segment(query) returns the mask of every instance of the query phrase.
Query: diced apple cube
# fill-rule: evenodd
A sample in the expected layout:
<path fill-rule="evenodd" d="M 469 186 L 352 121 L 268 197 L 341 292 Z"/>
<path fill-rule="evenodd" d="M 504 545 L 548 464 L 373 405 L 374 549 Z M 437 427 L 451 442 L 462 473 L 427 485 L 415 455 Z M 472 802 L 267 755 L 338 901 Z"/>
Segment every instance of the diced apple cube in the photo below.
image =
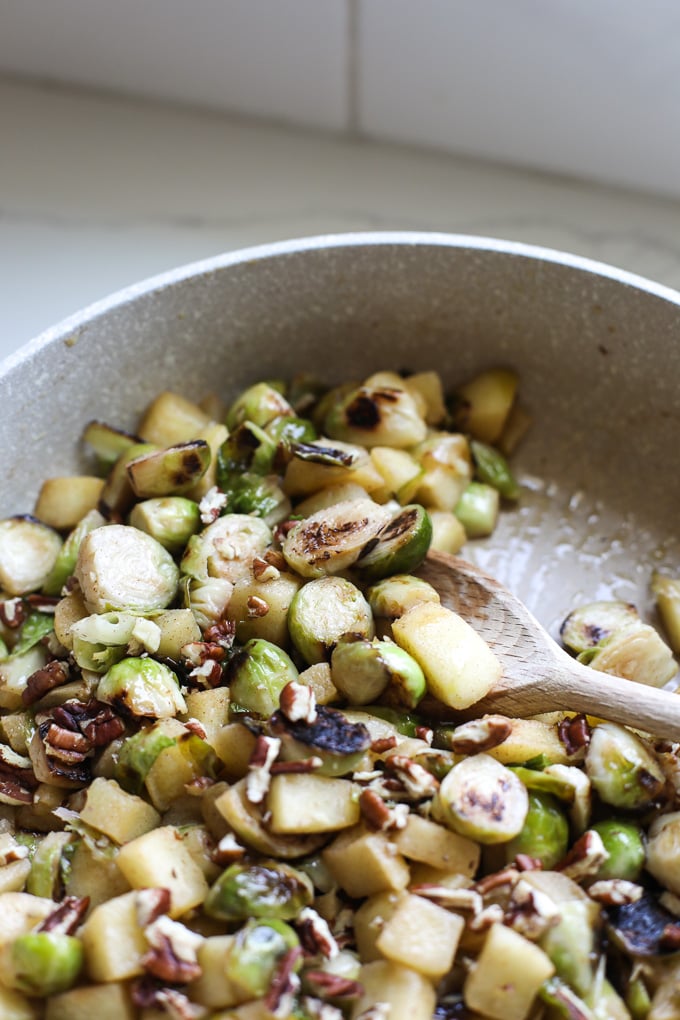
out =
<path fill-rule="evenodd" d="M 442 703 L 456 709 L 464 709 L 483 698 L 501 677 L 501 665 L 489 646 L 469 624 L 454 612 L 433 602 L 416 604 L 392 624 L 394 640 L 417 660 L 425 675 L 429 692 Z"/>
<path fill-rule="evenodd" d="M 376 943 L 377 950 L 386 958 L 415 970 L 433 980 L 439 979 L 451 969 L 465 921 L 461 916 L 451 912 L 417 895 L 404 894 L 397 904 L 394 914 L 384 925 Z"/>
<path fill-rule="evenodd" d="M 87 789 L 86 801 L 80 813 L 81 820 L 95 829 L 103 833 L 117 843 L 122 844 L 134 839 L 156 827 L 160 821 L 160 816 L 154 808 L 141 798 L 123 790 L 114 779 L 96 778 Z"/>
<path fill-rule="evenodd" d="M 309 833 L 333 831 L 353 826 L 359 821 L 360 813 L 356 787 L 351 781 L 318 775 L 301 773 L 276 775 L 272 780 L 267 798 L 267 807 L 271 814 L 270 829 L 275 833 Z"/>
<path fill-rule="evenodd" d="M 123 981 L 142 974 L 144 970 L 141 960 L 148 948 L 148 943 L 139 924 L 137 909 L 138 897 L 136 892 L 131 891 L 100 904 L 93 910 L 83 927 L 81 935 L 87 972 L 94 981 L 105 982 Z"/>
<path fill-rule="evenodd" d="M 389 1020 L 431 1020 L 436 1004 L 436 996 L 432 983 L 421 974 L 416 971 L 389 961 L 379 960 L 365 964 L 361 969 L 358 980 L 364 991 L 357 1001 L 352 1014 L 352 1020 L 357 1020 L 363 1013 L 379 1003 L 386 1003 L 389 1008 Z"/>
<path fill-rule="evenodd" d="M 183 842 L 180 834 L 174 826 L 164 826 L 153 830 L 123 846 L 118 854 L 117 861 L 120 869 L 133 888 L 162 887 L 169 889 L 171 896 L 170 916 L 176 918 L 202 903 L 208 891 L 206 879 Z"/>
<path fill-rule="evenodd" d="M 129 986 L 119 983 L 111 983 L 102 985 L 76 988 L 48 999 L 45 1020 L 134 1020 L 136 1014 L 131 1002 Z"/>
<path fill-rule="evenodd" d="M 205 939 L 198 951 L 198 962 L 201 968 L 201 976 L 186 987 L 191 1000 L 211 1009 L 224 1009 L 238 1004 L 241 1000 L 226 974 L 226 960 L 234 940 L 234 935 L 217 935 Z"/>
<path fill-rule="evenodd" d="M 35 1000 L 31 1001 L 19 992 L 4 988 L 0 986 L 0 1017 L 4 1020 L 37 1020 L 37 1007 Z"/>
<path fill-rule="evenodd" d="M 405 827 L 397 832 L 394 841 L 397 848 L 406 858 L 424 863 L 444 872 L 458 873 L 467 877 L 473 877 L 479 865 L 480 853 L 479 844 L 419 815 L 410 813 Z"/>
<path fill-rule="evenodd" d="M 464 998 L 466 1006 L 494 1020 L 526 1020 L 540 986 L 553 975 L 555 968 L 546 954 L 538 946 L 503 924 L 493 924 L 489 931 L 475 966 L 466 979 L 464 986 Z"/>
<path fill-rule="evenodd" d="M 402 855 L 384 833 L 368 831 L 361 825 L 343 831 L 322 853 L 323 860 L 337 882 L 351 897 L 358 898 L 389 890 L 398 891 L 405 888 L 409 881 L 409 869 Z"/>

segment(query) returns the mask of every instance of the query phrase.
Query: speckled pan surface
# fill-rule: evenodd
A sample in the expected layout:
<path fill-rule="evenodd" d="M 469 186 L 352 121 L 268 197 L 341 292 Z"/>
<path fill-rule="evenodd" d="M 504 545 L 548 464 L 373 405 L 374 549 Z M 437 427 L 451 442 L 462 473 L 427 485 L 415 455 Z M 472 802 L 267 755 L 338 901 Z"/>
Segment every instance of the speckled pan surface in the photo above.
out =
<path fill-rule="evenodd" d="M 467 553 L 515 590 L 554 632 L 558 620 L 580 599 L 615 594 L 649 608 L 648 581 L 652 566 L 680 572 L 678 522 L 680 443 L 680 294 L 617 270 L 563 254 L 502 241 L 449 235 L 388 233 L 304 239 L 226 255 L 146 281 L 88 309 L 38 338 L 0 368 L 3 466 L 0 515 L 30 511 L 42 478 L 76 471 L 81 463 L 77 439 L 85 422 L 95 417 L 129 427 L 155 392 L 173 387 L 195 398 L 212 389 L 228 397 L 249 381 L 311 369 L 329 381 L 361 376 L 380 367 L 438 368 L 449 385 L 483 367 L 504 363 L 520 371 L 522 401 L 531 411 L 535 422 L 515 461 L 524 489 L 520 510 L 506 513 L 493 539 L 468 545 Z"/>

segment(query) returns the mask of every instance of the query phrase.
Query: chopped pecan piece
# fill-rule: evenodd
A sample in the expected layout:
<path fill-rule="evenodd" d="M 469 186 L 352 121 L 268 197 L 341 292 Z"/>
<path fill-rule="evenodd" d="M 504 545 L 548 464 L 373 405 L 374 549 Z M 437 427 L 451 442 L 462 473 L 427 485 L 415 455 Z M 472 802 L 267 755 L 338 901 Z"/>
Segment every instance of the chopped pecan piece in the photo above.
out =
<path fill-rule="evenodd" d="M 205 494 L 200 501 L 199 506 L 200 519 L 203 524 L 208 525 L 217 520 L 226 506 L 228 501 L 227 495 L 220 490 L 217 486 L 212 486 Z"/>
<path fill-rule="evenodd" d="M 27 608 L 21 597 L 16 597 L 0 601 L 0 620 L 4 625 L 10 629 L 18 629 L 23 623 L 29 614 Z"/>
<path fill-rule="evenodd" d="M 247 616 L 250 618 L 260 618 L 266 616 L 269 612 L 269 604 L 261 597 L 254 595 L 250 595 L 247 599 Z"/>
<path fill-rule="evenodd" d="M 246 797 L 252 803 L 261 803 L 264 799 L 269 788 L 271 777 L 271 768 L 277 758 L 282 742 L 277 738 L 260 735 L 257 739 L 248 766 L 249 770 L 246 782 Z"/>
<path fill-rule="evenodd" d="M 386 770 L 393 773 L 407 794 L 415 800 L 419 800 L 434 797 L 439 787 L 439 781 L 421 765 L 406 756 L 394 754 L 388 757 L 385 763 Z"/>
<path fill-rule="evenodd" d="M 554 870 L 561 872 L 573 880 L 578 881 L 583 878 L 594 876 L 609 857 L 599 834 L 594 830 L 587 830 L 573 845 L 571 849 L 563 859 L 555 865 Z"/>
<path fill-rule="evenodd" d="M 451 750 L 458 754 L 473 754 L 483 752 L 495 747 L 504 742 L 512 731 L 512 723 L 508 718 L 500 715 L 489 715 L 479 719 L 471 720 L 460 725 L 450 734 L 449 743 Z"/>
<path fill-rule="evenodd" d="M 280 576 L 280 571 L 278 567 L 263 557 L 256 556 L 252 562 L 252 568 L 255 579 L 262 581 L 277 580 Z"/>
<path fill-rule="evenodd" d="M 483 909 L 479 913 L 472 916 L 467 923 L 469 929 L 476 932 L 482 932 L 487 930 L 494 924 L 502 922 L 504 918 L 504 912 L 500 904 L 493 903 Z"/>
<path fill-rule="evenodd" d="M 272 764 L 270 770 L 270 775 L 287 774 L 306 774 L 314 772 L 320 768 L 323 763 L 322 759 L 317 756 L 310 756 L 309 758 L 287 761 L 277 761 Z"/>
<path fill-rule="evenodd" d="M 138 890 L 135 901 L 137 919 L 140 927 L 145 928 L 150 925 L 158 918 L 169 911 L 171 904 L 171 895 L 170 890 L 164 887 L 146 888 Z"/>
<path fill-rule="evenodd" d="M 228 650 L 232 647 L 235 639 L 236 625 L 234 621 L 222 620 L 210 625 L 206 630 L 204 634 L 205 640 L 211 643 L 220 645 L 223 649 Z"/>
<path fill-rule="evenodd" d="M 598 880 L 587 888 L 588 895 L 593 899 L 608 906 L 619 906 L 636 902 L 642 897 L 644 891 L 641 886 L 633 882 L 621 879 Z"/>
<path fill-rule="evenodd" d="M 57 660 L 48 663 L 42 668 L 37 670 L 29 676 L 21 696 L 22 702 L 25 706 L 31 706 L 51 690 L 67 682 L 70 672 L 68 663 Z"/>
<path fill-rule="evenodd" d="M 529 885 L 527 881 L 520 879 L 513 888 L 504 918 L 504 923 L 529 939 L 534 940 L 538 938 L 559 921 L 560 917 L 559 910 L 550 897 Z"/>
<path fill-rule="evenodd" d="M 382 831 L 401 829 L 405 827 L 408 819 L 409 809 L 407 804 L 388 805 L 371 787 L 362 790 L 359 799 L 361 813 L 370 827 L 377 830 Z"/>
<path fill-rule="evenodd" d="M 320 998 L 337 999 L 352 999 L 357 998 L 363 993 L 363 988 L 358 982 L 339 975 L 317 970 L 306 970 L 305 979 L 314 995 Z"/>
<path fill-rule="evenodd" d="M 477 882 L 474 887 L 482 896 L 486 895 L 491 891 L 503 886 L 513 887 L 519 878 L 519 873 L 516 868 L 509 866 L 484 877 Z"/>
<path fill-rule="evenodd" d="M 133 1005 L 140 1009 L 157 1009 L 165 1013 L 173 1020 L 201 1020 L 208 1015 L 208 1010 L 204 1007 L 194 1003 L 182 992 L 176 989 L 164 987 L 152 977 L 143 977 L 132 984 L 131 997 Z"/>
<path fill-rule="evenodd" d="M 37 930 L 41 932 L 48 932 L 69 935 L 73 935 L 79 926 L 89 906 L 90 901 L 89 897 L 83 897 L 67 896 L 53 912 L 47 916 Z"/>
<path fill-rule="evenodd" d="M 264 999 L 264 1004 L 277 1017 L 287 1017 L 293 1002 L 293 998 L 300 986 L 300 981 L 293 969 L 302 953 L 302 948 L 298 946 L 289 950 L 279 961 L 270 983 L 270 987 Z"/>
<path fill-rule="evenodd" d="M 391 750 L 397 746 L 397 739 L 395 735 L 391 735 L 386 737 L 378 738 L 372 741 L 370 750 L 374 753 L 378 755 L 382 754 L 389 750 Z"/>
<path fill-rule="evenodd" d="M 172 920 L 166 915 L 161 915 L 145 928 L 144 933 L 150 948 L 142 959 L 142 964 L 148 973 L 164 982 L 172 984 L 185 984 L 199 977 L 202 971 L 197 959 L 198 949 L 204 940 L 182 924 Z"/>
<path fill-rule="evenodd" d="M 411 887 L 410 891 L 414 894 L 430 900 L 438 905 L 448 909 L 469 911 L 474 915 L 479 914 L 483 908 L 483 897 L 473 889 L 461 888 L 457 889 L 432 883 L 423 883 Z"/>
<path fill-rule="evenodd" d="M 61 600 L 61 596 L 50 596 L 37 593 L 31 593 L 25 597 L 26 603 L 33 609 L 45 614 L 50 614 L 55 612 L 56 607 Z"/>
<path fill-rule="evenodd" d="M 666 951 L 677 952 L 680 948 L 680 924 L 672 923 L 668 923 L 665 927 L 659 940 L 659 948 Z"/>
<path fill-rule="evenodd" d="M 280 712 L 291 722 L 303 721 L 311 725 L 317 720 L 316 701 L 313 689 L 308 685 L 290 681 L 285 686 L 279 695 Z"/>
<path fill-rule="evenodd" d="M 7 745 L 0 743 L 0 803 L 14 805 L 29 804 L 33 802 L 35 788 L 39 785 L 32 768 L 30 759 L 20 755 Z"/>
<path fill-rule="evenodd" d="M 246 852 L 246 848 L 238 842 L 233 833 L 227 833 L 219 842 L 211 854 L 211 859 L 217 864 L 221 866 L 226 866 L 231 863 L 242 858 Z"/>
<path fill-rule="evenodd" d="M 585 751 L 590 741 L 591 729 L 584 714 L 579 714 L 573 717 L 563 719 L 558 726 L 558 735 L 564 746 L 569 756 L 574 756 Z"/>
<path fill-rule="evenodd" d="M 328 959 L 336 957 L 339 951 L 337 943 L 330 930 L 328 923 L 312 907 L 305 907 L 300 913 L 295 923 L 303 949 L 312 956 L 321 955 Z"/>

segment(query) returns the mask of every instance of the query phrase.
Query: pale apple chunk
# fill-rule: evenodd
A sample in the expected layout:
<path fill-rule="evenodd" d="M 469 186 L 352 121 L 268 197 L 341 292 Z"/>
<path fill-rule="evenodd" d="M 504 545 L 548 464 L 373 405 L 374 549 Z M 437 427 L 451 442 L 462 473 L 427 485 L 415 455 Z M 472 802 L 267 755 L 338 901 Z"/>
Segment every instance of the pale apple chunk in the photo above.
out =
<path fill-rule="evenodd" d="M 456 873 L 466 877 L 473 877 L 479 865 L 480 853 L 479 844 L 419 815 L 410 813 L 405 827 L 397 832 L 394 841 L 397 848 L 406 858 L 426 864 L 443 872 Z"/>
<path fill-rule="evenodd" d="M 354 915 L 354 933 L 359 957 L 364 964 L 384 957 L 376 945 L 386 924 L 388 924 L 396 912 L 400 903 L 406 894 L 402 892 L 382 892 L 369 897 L 363 902 Z"/>
<path fill-rule="evenodd" d="M 19 891 L 8 891 L 0 895 L 0 946 L 12 941 L 21 935 L 29 933 L 41 923 L 56 907 L 52 900 Z"/>
<path fill-rule="evenodd" d="M 115 856 L 103 856 L 84 841 L 79 841 L 74 851 L 66 884 L 66 891 L 69 896 L 86 897 L 90 900 L 90 910 L 109 899 L 129 891 L 129 884 L 117 866 Z"/>
<path fill-rule="evenodd" d="M 207 742 L 212 746 L 220 729 L 228 722 L 229 700 L 229 690 L 225 687 L 218 687 L 209 689 L 190 692 L 185 698 L 187 709 L 186 716 L 181 716 L 184 721 L 191 719 L 198 721 L 204 729 Z"/>
<path fill-rule="evenodd" d="M 234 781 L 242 778 L 247 774 L 249 762 L 256 743 L 256 737 L 241 722 L 230 722 L 219 728 L 211 744 L 223 767 L 223 772 L 229 780 Z"/>
<path fill-rule="evenodd" d="M 376 942 L 376 948 L 380 954 L 396 963 L 407 966 L 433 980 L 441 978 L 451 969 L 465 922 L 461 916 L 451 912 L 419 896 L 406 893 L 401 897 L 391 918 L 386 921 Z"/>
<path fill-rule="evenodd" d="M 37 1020 L 38 1016 L 38 1006 L 35 1000 L 31 1001 L 19 992 L 4 988 L 0 986 L 0 1017 L 4 1020 Z"/>
<path fill-rule="evenodd" d="M 329 832 L 347 828 L 356 824 L 360 817 L 357 789 L 353 783 L 347 780 L 311 774 L 284 774 L 273 777 L 267 798 L 267 807 L 271 814 L 270 828 L 272 832 L 283 834 Z"/>
<path fill-rule="evenodd" d="M 389 1020 L 431 1020 L 436 1004 L 435 990 L 429 980 L 416 971 L 389 961 L 378 960 L 365 964 L 361 968 L 358 980 L 363 989 L 363 993 L 357 1001 L 352 1014 L 352 1020 L 355 1020 L 378 1003 L 385 1003 L 389 1008 Z"/>
<path fill-rule="evenodd" d="M 81 820 L 119 844 L 124 844 L 155 828 L 160 823 L 160 816 L 154 808 L 141 798 L 123 790 L 114 779 L 96 778 L 87 789 L 86 801 L 80 813 Z"/>
<path fill-rule="evenodd" d="M 107 984 L 76 988 L 48 999 L 45 1020 L 134 1020 L 136 1013 L 132 1005 L 128 986 L 121 983 L 109 983 Z"/>
<path fill-rule="evenodd" d="M 143 973 L 142 959 L 149 946 L 139 923 L 137 910 L 138 896 L 134 890 L 103 902 L 94 909 L 83 927 L 81 932 L 87 972 L 92 980 L 100 982 L 111 982 L 124 981 Z"/>
<path fill-rule="evenodd" d="M 351 897 L 358 898 L 384 891 L 398 891 L 407 887 L 409 880 L 409 869 L 402 855 L 384 833 L 369 831 L 361 825 L 342 831 L 322 853 L 323 860 L 336 881 Z"/>
<path fill-rule="evenodd" d="M 490 929 L 475 966 L 466 979 L 464 986 L 464 998 L 466 1006 L 494 1020 L 526 1020 L 538 991 L 542 984 L 553 975 L 555 968 L 549 958 L 538 946 L 503 924 L 494 924 Z"/>
<path fill-rule="evenodd" d="M 19 892 L 23 890 L 31 870 L 31 862 L 27 859 L 22 859 L 13 861 L 0 867 L 0 895 L 7 892 Z"/>
<path fill-rule="evenodd" d="M 456 709 L 464 709 L 483 698 L 500 678 L 502 672 L 500 663 L 485 641 L 458 614 L 432 601 L 416 604 L 392 624 L 394 640 L 418 662 L 425 675 L 429 692 L 442 703 Z"/>
<path fill-rule="evenodd" d="M 219 935 L 206 938 L 199 948 L 197 956 L 202 975 L 187 986 L 187 992 L 192 1000 L 212 1010 L 229 1008 L 242 1001 L 226 974 L 226 959 L 234 941 L 234 935 Z"/>
<path fill-rule="evenodd" d="M 528 719 L 514 718 L 510 720 L 511 732 L 502 743 L 488 750 L 488 754 L 503 764 L 521 763 L 542 754 L 553 764 L 566 764 L 573 763 L 575 757 L 569 755 L 563 741 L 559 738 L 557 724 L 537 719 Z"/>
<path fill-rule="evenodd" d="M 202 872 L 183 843 L 181 835 L 174 826 L 165 826 L 153 830 L 124 845 L 118 853 L 117 861 L 120 869 L 133 888 L 162 887 L 169 889 L 171 896 L 170 916 L 176 918 L 202 903 L 208 891 L 208 885 Z"/>

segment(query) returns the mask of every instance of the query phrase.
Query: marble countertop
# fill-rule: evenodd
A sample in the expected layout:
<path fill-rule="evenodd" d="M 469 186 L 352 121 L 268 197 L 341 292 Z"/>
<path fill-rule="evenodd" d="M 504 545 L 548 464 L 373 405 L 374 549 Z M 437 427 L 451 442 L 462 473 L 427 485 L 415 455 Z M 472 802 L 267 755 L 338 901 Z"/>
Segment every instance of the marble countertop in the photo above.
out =
<path fill-rule="evenodd" d="M 2 358 L 57 320 L 125 285 L 180 264 L 244 246 L 298 236 L 360 230 L 407 229 L 447 231 L 498 237 L 549 246 L 608 262 L 680 289 L 680 202 L 406 147 L 368 142 L 91 93 L 0 79 L 0 300 L 3 314 L 0 348 Z"/>

